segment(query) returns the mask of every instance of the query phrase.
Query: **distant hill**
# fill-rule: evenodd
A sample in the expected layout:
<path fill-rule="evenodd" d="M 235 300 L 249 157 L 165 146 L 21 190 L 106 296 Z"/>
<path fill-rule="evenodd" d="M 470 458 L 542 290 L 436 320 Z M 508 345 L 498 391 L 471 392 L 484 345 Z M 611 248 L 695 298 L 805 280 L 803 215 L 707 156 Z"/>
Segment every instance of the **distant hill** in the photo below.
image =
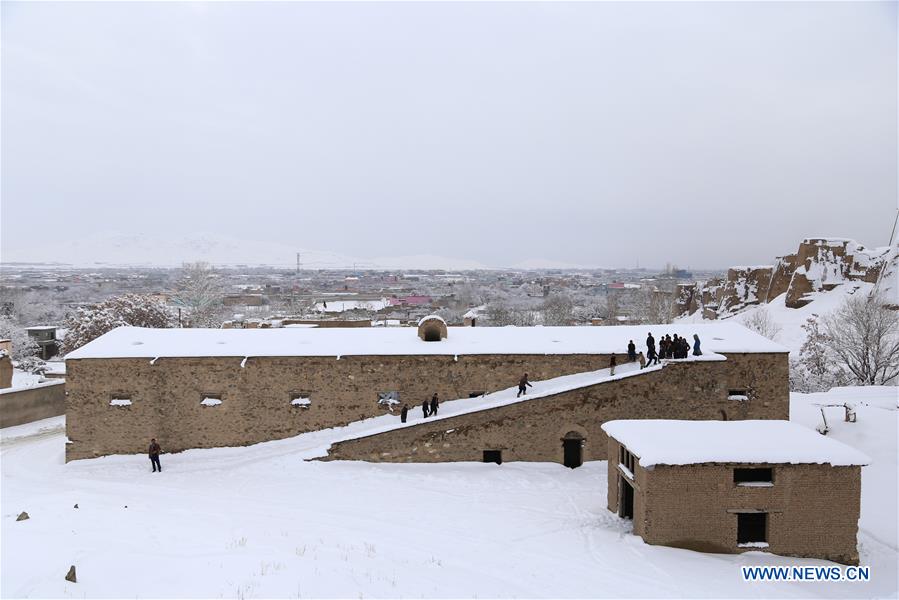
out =
<path fill-rule="evenodd" d="M 106 234 L 83 238 L 77 241 L 57 244 L 36 244 L 26 248 L 4 250 L 3 263 L 29 263 L 62 264 L 80 267 L 116 266 L 176 267 L 185 262 L 202 261 L 223 266 L 241 265 L 291 267 L 296 266 L 296 253 L 300 252 L 301 265 L 306 268 L 321 269 L 383 268 L 388 269 L 442 269 L 451 270 L 482 269 L 487 267 L 475 261 L 428 255 L 369 258 L 356 257 L 335 252 L 314 250 L 275 242 L 241 240 L 217 234 L 199 233 L 188 236 L 165 237 L 142 234 Z"/>

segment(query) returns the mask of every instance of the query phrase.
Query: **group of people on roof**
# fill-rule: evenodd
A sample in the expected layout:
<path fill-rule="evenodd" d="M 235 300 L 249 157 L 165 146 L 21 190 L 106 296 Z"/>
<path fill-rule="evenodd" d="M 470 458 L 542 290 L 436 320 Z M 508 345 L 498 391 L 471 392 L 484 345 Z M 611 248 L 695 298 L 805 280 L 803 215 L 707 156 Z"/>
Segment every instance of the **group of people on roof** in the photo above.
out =
<path fill-rule="evenodd" d="M 648 364 L 658 364 L 660 359 L 685 359 L 691 352 L 691 345 L 685 337 L 674 334 L 672 338 L 671 334 L 660 337 L 657 351 L 656 346 L 656 341 L 650 331 L 646 340 L 647 351 L 645 357 L 642 351 L 638 355 L 633 339 L 628 342 L 628 357 L 630 362 L 639 361 L 642 370 Z M 693 337 L 692 356 L 702 356 L 701 343 L 697 333 Z"/>

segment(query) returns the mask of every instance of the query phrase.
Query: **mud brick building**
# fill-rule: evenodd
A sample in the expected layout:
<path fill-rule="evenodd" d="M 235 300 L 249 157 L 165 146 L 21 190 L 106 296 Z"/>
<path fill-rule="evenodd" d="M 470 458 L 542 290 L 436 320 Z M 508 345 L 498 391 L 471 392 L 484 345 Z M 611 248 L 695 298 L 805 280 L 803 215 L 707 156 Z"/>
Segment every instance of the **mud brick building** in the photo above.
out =
<path fill-rule="evenodd" d="M 525 371 L 536 385 L 524 398 L 449 418 L 440 417 L 334 446 L 331 457 L 386 461 L 484 460 L 487 450 L 500 460 L 549 460 L 569 463 L 606 458 L 606 437 L 599 426 L 606 420 L 626 418 L 731 419 L 788 419 L 788 356 L 784 348 L 734 323 L 617 327 L 448 327 L 438 318 L 426 318 L 416 328 L 148 329 L 123 327 L 110 332 L 67 356 L 67 460 L 143 451 L 151 436 L 162 440 L 167 451 L 252 444 L 338 426 L 395 411 L 405 402 L 413 409 L 436 392 L 441 399 L 472 403 L 515 385 Z M 625 364 L 627 342 L 632 339 L 641 348 L 648 332 L 702 338 L 704 355 L 640 370 L 633 364 Z M 605 371 L 613 354 L 620 367 L 614 378 Z M 577 383 L 563 386 L 549 384 L 574 375 Z"/>
<path fill-rule="evenodd" d="M 857 536 L 860 507 L 861 466 L 870 463 L 870 458 L 848 446 L 788 421 L 731 421 L 623 420 L 604 423 L 603 428 L 608 435 L 608 509 L 633 521 L 634 533 L 649 543 L 717 553 L 737 553 L 752 550 L 765 550 L 781 555 L 826 559 L 847 564 L 858 564 Z"/>

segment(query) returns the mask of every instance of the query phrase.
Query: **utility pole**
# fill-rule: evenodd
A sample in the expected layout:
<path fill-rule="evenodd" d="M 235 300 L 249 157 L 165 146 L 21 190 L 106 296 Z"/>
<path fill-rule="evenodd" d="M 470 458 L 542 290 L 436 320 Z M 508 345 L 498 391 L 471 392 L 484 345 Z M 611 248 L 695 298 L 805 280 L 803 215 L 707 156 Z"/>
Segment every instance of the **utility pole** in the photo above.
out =
<path fill-rule="evenodd" d="M 300 256 L 301 258 L 300 252 L 296 252 L 296 275 L 299 276 L 300 268 Z"/>

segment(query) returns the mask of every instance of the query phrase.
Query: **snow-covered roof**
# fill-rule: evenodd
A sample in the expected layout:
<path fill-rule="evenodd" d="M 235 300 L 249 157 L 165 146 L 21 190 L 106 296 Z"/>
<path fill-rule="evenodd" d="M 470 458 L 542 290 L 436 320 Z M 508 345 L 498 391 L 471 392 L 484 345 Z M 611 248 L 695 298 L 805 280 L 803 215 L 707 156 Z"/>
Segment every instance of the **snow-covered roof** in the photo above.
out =
<path fill-rule="evenodd" d="M 648 331 L 658 339 L 661 334 L 685 336 L 691 341 L 694 333 L 700 336 L 703 351 L 722 353 L 787 353 L 788 349 L 759 335 L 733 321 L 703 324 L 681 324 L 601 327 L 597 326 L 567 327 L 453 327 L 447 338 L 437 342 L 422 342 L 414 328 L 291 328 L 245 329 L 154 329 L 122 327 L 113 330 L 67 355 L 66 359 L 146 357 L 197 357 L 407 355 L 535 354 L 587 354 L 624 353 L 630 339 L 642 350 Z"/>
<path fill-rule="evenodd" d="M 444 319 L 438 315 L 433 314 L 422 317 L 419 321 L 417 326 L 420 326 L 429 321 L 437 321 L 445 325 L 447 324 Z"/>
<path fill-rule="evenodd" d="M 658 465 L 686 465 L 706 463 L 775 464 L 830 464 L 834 466 L 867 465 L 871 458 L 845 444 L 824 436 L 808 428 L 788 421 L 770 420 L 717 421 L 667 420 L 617 420 L 603 424 L 602 429 L 639 458 L 639 464 L 646 468 Z"/>

